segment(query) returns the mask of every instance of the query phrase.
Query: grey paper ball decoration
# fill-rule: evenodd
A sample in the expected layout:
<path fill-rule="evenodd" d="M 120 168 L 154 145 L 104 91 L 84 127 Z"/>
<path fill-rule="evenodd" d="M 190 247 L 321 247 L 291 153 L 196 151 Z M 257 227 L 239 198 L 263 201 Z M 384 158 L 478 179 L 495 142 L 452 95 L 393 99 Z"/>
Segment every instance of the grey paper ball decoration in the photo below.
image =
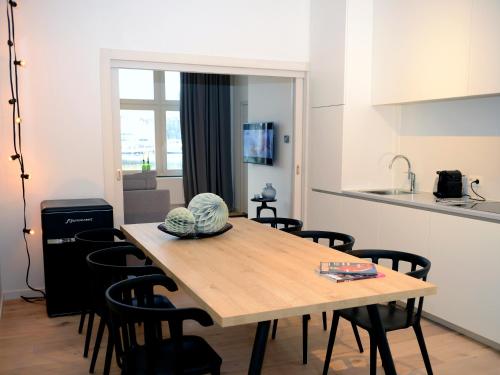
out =
<path fill-rule="evenodd" d="M 168 213 L 165 220 L 165 226 L 168 231 L 184 235 L 190 234 L 194 232 L 195 228 L 195 219 L 191 211 L 183 207 L 175 208 Z"/>
<path fill-rule="evenodd" d="M 199 233 L 213 233 L 219 231 L 224 227 L 228 220 L 229 215 L 227 206 L 223 199 L 217 195 L 212 193 L 203 193 L 195 196 L 189 203 L 188 208 L 192 213 L 195 219 L 195 231 Z"/>

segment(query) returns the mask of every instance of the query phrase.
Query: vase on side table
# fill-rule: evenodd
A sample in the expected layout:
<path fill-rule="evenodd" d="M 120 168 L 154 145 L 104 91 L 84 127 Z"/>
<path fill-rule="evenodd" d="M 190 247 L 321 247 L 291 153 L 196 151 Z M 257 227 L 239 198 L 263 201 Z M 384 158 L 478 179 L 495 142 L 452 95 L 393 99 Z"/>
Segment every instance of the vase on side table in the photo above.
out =
<path fill-rule="evenodd" d="M 262 192 L 262 197 L 266 199 L 275 199 L 276 195 L 276 190 L 272 185 L 272 183 L 266 183 L 266 185 Z"/>

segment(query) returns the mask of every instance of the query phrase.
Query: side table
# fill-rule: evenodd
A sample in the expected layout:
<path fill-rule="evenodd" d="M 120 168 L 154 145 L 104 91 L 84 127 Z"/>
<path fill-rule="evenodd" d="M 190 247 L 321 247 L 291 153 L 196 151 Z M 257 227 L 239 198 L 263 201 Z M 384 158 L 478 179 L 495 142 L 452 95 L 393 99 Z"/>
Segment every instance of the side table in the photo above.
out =
<path fill-rule="evenodd" d="M 275 198 L 271 199 L 260 197 L 262 198 L 252 198 L 251 201 L 261 203 L 261 204 L 262 205 L 257 207 L 257 218 L 260 218 L 261 212 L 262 210 L 267 209 L 272 211 L 274 215 L 275 219 L 277 216 L 276 207 L 272 207 L 267 205 L 267 203 L 275 202 L 277 201 Z"/>

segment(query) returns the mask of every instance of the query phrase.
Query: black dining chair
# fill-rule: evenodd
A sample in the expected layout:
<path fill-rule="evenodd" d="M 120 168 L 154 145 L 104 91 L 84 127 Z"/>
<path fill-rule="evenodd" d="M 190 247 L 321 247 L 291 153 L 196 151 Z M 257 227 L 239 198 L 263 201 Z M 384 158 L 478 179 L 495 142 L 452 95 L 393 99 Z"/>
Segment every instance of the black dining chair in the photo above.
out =
<path fill-rule="evenodd" d="M 111 322 L 117 358 L 121 364 L 122 374 L 160 374 L 169 375 L 192 374 L 220 374 L 222 359 L 202 337 L 183 334 L 183 321 L 193 320 L 205 327 L 213 325 L 213 321 L 206 311 L 196 308 L 168 308 L 157 304 L 159 295 L 157 293 L 159 287 L 170 289 L 173 281 L 164 275 L 152 275 L 125 280 L 112 285 L 106 292 L 106 298 L 111 314 Z M 170 338 L 164 338 L 161 327 L 161 322 L 167 322 L 170 333 Z M 136 323 L 142 323 L 142 330 L 136 327 Z"/>
<path fill-rule="evenodd" d="M 311 231 L 313 230 L 303 231 L 299 230 L 290 232 L 292 234 L 302 238 L 309 239 L 316 243 L 327 242 L 328 246 L 333 249 L 344 252 L 350 252 L 352 249 L 355 242 L 355 238 L 347 234 L 337 232 L 325 231 Z M 302 316 L 303 342 L 303 363 L 307 365 L 308 341 L 308 323 L 311 315 L 307 314 Z M 359 348 L 362 352 L 362 345 L 358 330 L 355 324 L 352 324 L 353 331 Z M 276 318 L 273 322 L 272 332 L 271 336 L 273 340 L 276 337 L 278 321 Z M 327 327 L 327 316 L 326 312 L 322 312 L 323 329 L 326 331 Z"/>
<path fill-rule="evenodd" d="M 377 305 L 382 323 L 385 331 L 388 332 L 412 327 L 416 335 L 426 369 L 428 375 L 432 375 L 433 373 L 420 323 L 424 297 L 420 297 L 415 312 L 415 298 L 407 300 L 405 307 L 398 305 L 395 301 L 384 305 L 381 304 Z M 328 373 L 332 353 L 337 329 L 340 317 L 341 317 L 362 328 L 368 331 L 370 339 L 370 375 L 376 374 L 377 349 L 377 340 L 376 335 L 372 326 L 367 307 L 364 307 L 351 308 L 334 311 L 323 372 L 323 375 Z M 421 256 L 405 252 L 389 250 L 354 250 L 351 254 L 360 258 L 369 258 L 374 263 L 378 264 L 380 259 L 389 260 L 392 264 L 392 270 L 398 271 L 402 263 L 410 266 L 410 271 L 405 274 L 426 281 L 432 263 L 427 259 Z"/>
<path fill-rule="evenodd" d="M 93 374 L 100 349 L 101 343 L 105 328 L 108 327 L 108 342 L 106 352 L 104 368 L 104 374 L 109 374 L 113 350 L 113 342 L 110 327 L 110 318 L 108 309 L 105 298 L 105 292 L 109 286 L 117 282 L 132 277 L 155 274 L 164 275 L 162 270 L 152 265 L 146 264 L 147 259 L 141 250 L 132 245 L 97 250 L 87 256 L 87 263 L 92 276 L 91 281 L 91 302 L 92 311 L 101 318 L 96 336 L 92 358 L 89 372 Z M 167 297 L 159 296 L 156 302 L 159 305 L 170 308 L 174 307 Z M 177 290 L 176 284 L 172 282 L 169 287 L 169 291 L 173 291 Z M 134 265 L 128 265 L 133 262 Z"/>
<path fill-rule="evenodd" d="M 120 230 L 113 228 L 97 228 L 80 232 L 75 235 L 75 243 L 79 251 L 85 255 L 85 257 L 92 252 L 101 249 L 122 246 L 130 246 L 130 243 L 125 241 L 125 236 Z M 78 328 L 78 333 L 82 333 L 87 313 L 88 315 L 87 329 L 86 333 L 83 356 L 87 358 L 89 350 L 93 327 L 93 324 L 95 315 L 90 306 L 91 302 L 91 291 L 89 287 L 84 295 L 81 296 L 82 306 L 80 320 Z M 86 277 L 88 285 L 90 285 L 90 276 L 88 271 Z"/>
<path fill-rule="evenodd" d="M 289 218 L 277 217 L 266 217 L 264 218 L 252 218 L 252 220 L 262 224 L 267 224 L 274 228 L 279 229 L 286 232 L 293 232 L 302 230 L 303 223 L 301 220 Z"/>

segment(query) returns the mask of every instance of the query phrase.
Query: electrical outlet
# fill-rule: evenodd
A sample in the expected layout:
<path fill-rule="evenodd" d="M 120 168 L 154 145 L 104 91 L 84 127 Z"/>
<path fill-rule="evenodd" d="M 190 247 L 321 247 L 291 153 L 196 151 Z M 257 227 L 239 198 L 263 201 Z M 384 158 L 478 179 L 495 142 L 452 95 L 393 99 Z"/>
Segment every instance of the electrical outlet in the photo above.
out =
<path fill-rule="evenodd" d="M 484 184 L 484 181 L 482 176 L 476 175 L 469 175 L 468 178 L 468 182 L 470 186 L 470 183 L 476 180 L 479 180 L 479 183 L 473 185 L 478 186 L 480 186 Z"/>

